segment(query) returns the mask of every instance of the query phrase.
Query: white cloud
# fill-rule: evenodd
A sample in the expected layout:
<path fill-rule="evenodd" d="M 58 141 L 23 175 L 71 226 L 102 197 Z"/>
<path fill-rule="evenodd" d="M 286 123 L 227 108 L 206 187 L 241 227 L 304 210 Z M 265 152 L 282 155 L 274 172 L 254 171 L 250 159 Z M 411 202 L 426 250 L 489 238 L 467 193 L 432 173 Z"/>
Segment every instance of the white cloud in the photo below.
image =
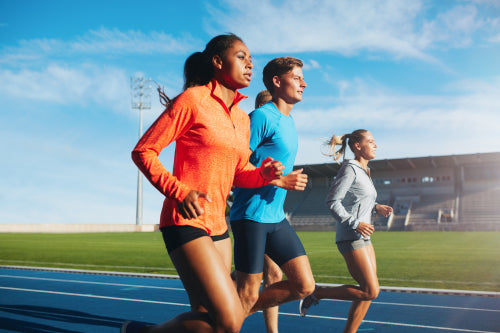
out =
<path fill-rule="evenodd" d="M 347 55 L 356 53 L 363 49 L 388 51 L 399 54 L 411 54 L 416 57 L 427 57 L 422 52 L 414 47 L 411 42 L 414 38 L 412 30 L 411 20 L 419 13 L 421 5 L 419 1 L 403 3 L 395 1 L 382 3 L 376 2 L 342 1 L 322 1 L 306 2 L 298 0 L 293 0 L 276 4 L 266 1 L 249 2 L 233 1 L 227 1 L 229 7 L 234 10 L 228 13 L 221 10 L 211 9 L 213 17 L 225 27 L 234 29 L 241 34 L 255 52 L 264 53 L 285 52 L 322 51 L 332 51 Z"/>
<path fill-rule="evenodd" d="M 493 7 L 500 7 L 500 0 L 465 0 L 468 1 L 481 5 L 485 5 Z"/>
<path fill-rule="evenodd" d="M 4 47 L 1 51 L 0 64 L 15 64 L 32 61 L 49 57 L 71 57 L 76 55 L 95 54 L 107 55 L 120 54 L 180 54 L 188 52 L 202 43 L 188 34 L 181 35 L 178 37 L 162 32 L 152 31 L 148 33 L 134 30 L 122 31 L 115 29 L 108 29 L 103 27 L 98 30 L 91 30 L 85 35 L 76 37 L 74 40 L 68 41 L 57 39 L 41 39 L 21 40 L 17 46 Z"/>
<path fill-rule="evenodd" d="M 489 38 L 488 41 L 492 43 L 500 43 L 500 33 L 497 34 Z"/>
<path fill-rule="evenodd" d="M 344 88 L 344 95 L 337 100 L 334 107 L 304 110 L 301 106 L 293 115 L 296 122 L 302 148 L 297 159 L 298 163 L 317 163 L 324 162 L 324 158 L 318 153 L 322 141 L 334 133 L 343 134 L 359 128 L 364 128 L 377 133 L 384 145 L 386 157 L 416 156 L 419 152 L 425 155 L 456 154 L 463 153 L 466 147 L 470 153 L 480 151 L 500 151 L 500 142 L 492 138 L 492 134 L 497 132 L 500 121 L 500 76 L 489 81 L 469 80 L 458 82 L 448 87 L 448 94 L 436 95 L 400 95 L 369 81 L 358 79 L 351 82 L 339 82 Z M 408 152 L 404 151 L 401 141 L 413 149 Z M 413 135 L 408 138 L 401 138 L 402 135 Z"/>
<path fill-rule="evenodd" d="M 0 80 L 9 84 L 0 85 L 0 95 L 14 99 L 42 101 L 58 104 L 68 105 L 72 104 L 85 105 L 89 103 L 95 103 L 110 109 L 119 110 L 130 110 L 130 93 L 129 80 L 125 73 L 122 69 L 84 64 L 77 67 L 67 67 L 56 64 L 51 64 L 40 70 L 33 70 L 25 69 L 17 71 L 5 70 L 0 70 Z"/>
<path fill-rule="evenodd" d="M 345 96 L 339 98 L 336 106 L 329 109 L 313 109 L 306 111 L 302 111 L 294 116 L 302 131 L 316 133 L 320 129 L 329 130 L 332 124 L 344 124 L 355 123 L 359 126 L 374 125 L 378 127 L 424 129 L 474 129 L 487 131 L 497 129 L 500 122 L 500 115 L 497 111 L 500 107 L 500 78 L 495 78 L 493 82 L 475 81 L 465 81 L 457 83 L 453 86 L 455 93 L 447 95 L 401 95 L 376 86 L 366 85 L 366 81 L 358 80 L 340 83 L 346 88 Z M 325 120 L 318 123 L 318 119 Z"/>
<path fill-rule="evenodd" d="M 427 39 L 426 44 L 430 46 L 453 47 L 465 47 L 472 44 L 474 33 L 486 25 L 487 21 L 479 17 L 477 7 L 470 5 L 465 6 L 457 6 L 450 9 L 449 11 L 438 14 L 435 19 L 426 21 L 422 30 L 422 39 Z"/>
<path fill-rule="evenodd" d="M 304 70 L 317 69 L 321 69 L 321 66 L 319 62 L 315 60 L 312 59 L 308 60 L 310 61 L 304 62 L 303 68 Z"/>
<path fill-rule="evenodd" d="M 389 53 L 394 58 L 414 58 L 429 62 L 437 62 L 427 51 L 438 43 L 447 47 L 461 47 L 472 43 L 472 34 L 489 22 L 477 16 L 476 6 L 470 5 L 463 6 L 458 3 L 447 12 L 438 11 L 433 15 L 428 3 L 421 1 L 405 1 L 401 0 L 383 1 L 331 1 L 325 0 L 311 1 L 293 0 L 282 2 L 261 1 L 245 2 L 234 0 L 227 0 L 222 8 L 208 7 L 212 17 L 213 31 L 229 30 L 241 35 L 254 53 L 311 52 L 331 51 L 348 56 L 364 51 Z"/>
<path fill-rule="evenodd" d="M 162 54 L 167 53 L 171 54 L 188 52 L 194 48 L 192 47 L 200 42 L 187 34 L 177 38 L 171 35 L 161 32 L 152 31 L 147 34 L 141 31 L 129 30 L 125 32 L 115 29 L 102 28 L 98 30 L 92 30 L 87 34 L 68 44 L 72 51 L 82 53 L 104 53 L 111 52 L 115 53 L 154 54 Z"/>

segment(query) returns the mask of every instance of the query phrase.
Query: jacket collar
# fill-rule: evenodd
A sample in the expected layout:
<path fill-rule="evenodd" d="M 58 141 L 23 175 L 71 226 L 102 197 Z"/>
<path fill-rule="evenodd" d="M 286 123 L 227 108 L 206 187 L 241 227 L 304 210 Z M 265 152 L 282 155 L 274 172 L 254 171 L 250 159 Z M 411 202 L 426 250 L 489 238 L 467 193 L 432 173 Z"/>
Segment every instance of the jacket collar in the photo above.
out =
<path fill-rule="evenodd" d="M 221 105 L 225 108 L 226 112 L 230 113 L 229 109 L 228 108 L 222 98 L 222 91 L 220 85 L 220 84 L 216 79 L 212 79 L 207 85 L 211 92 L 212 97 L 217 100 L 218 100 Z M 236 89 L 235 94 L 233 106 L 237 106 L 240 101 L 246 98 L 248 98 L 248 96 L 242 94 L 237 90 Z"/>
<path fill-rule="evenodd" d="M 359 168 L 364 171 L 366 170 L 361 166 L 359 162 L 353 159 L 351 160 L 344 160 L 344 162 L 343 163 L 358 167 Z M 367 169 L 366 171 L 369 175 L 370 172 L 370 169 L 367 165 Z"/>

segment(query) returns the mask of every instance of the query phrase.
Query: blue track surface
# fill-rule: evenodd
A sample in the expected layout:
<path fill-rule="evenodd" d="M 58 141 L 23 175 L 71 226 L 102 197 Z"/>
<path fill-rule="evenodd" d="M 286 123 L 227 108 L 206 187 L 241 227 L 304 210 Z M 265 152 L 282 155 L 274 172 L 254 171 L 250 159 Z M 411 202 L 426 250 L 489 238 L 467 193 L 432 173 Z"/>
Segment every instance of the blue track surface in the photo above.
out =
<path fill-rule="evenodd" d="M 179 280 L 126 276 L 118 276 L 17 269 L 0 268 L 0 332 L 21 332 L 25 333 L 52 332 L 119 332 L 120 325 L 126 320 L 137 320 L 155 323 L 161 322 L 189 309 L 188 298 Z M 500 298 L 387 292 L 381 292 L 379 296 L 373 303 L 358 332 L 419 333 L 444 332 L 500 332 Z M 280 307 L 279 327 L 281 333 L 294 332 L 342 332 L 350 302 L 331 300 L 322 300 L 320 304 L 310 309 L 307 318 L 298 317 L 298 302 L 291 302 Z M 256 313 L 245 320 L 242 332 L 265 332 L 262 314 Z"/>

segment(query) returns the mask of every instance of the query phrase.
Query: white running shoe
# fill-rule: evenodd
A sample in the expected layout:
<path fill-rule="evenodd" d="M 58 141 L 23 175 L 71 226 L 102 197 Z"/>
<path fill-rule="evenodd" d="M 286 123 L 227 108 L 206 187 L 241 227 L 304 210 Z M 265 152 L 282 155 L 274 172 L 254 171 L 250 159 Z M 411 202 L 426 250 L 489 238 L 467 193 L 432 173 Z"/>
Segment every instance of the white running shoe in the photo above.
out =
<path fill-rule="evenodd" d="M 300 315 L 301 317 L 305 317 L 309 308 L 314 305 L 317 305 L 319 302 L 314 293 L 314 291 L 312 294 L 306 297 L 300 301 L 299 308 Z"/>

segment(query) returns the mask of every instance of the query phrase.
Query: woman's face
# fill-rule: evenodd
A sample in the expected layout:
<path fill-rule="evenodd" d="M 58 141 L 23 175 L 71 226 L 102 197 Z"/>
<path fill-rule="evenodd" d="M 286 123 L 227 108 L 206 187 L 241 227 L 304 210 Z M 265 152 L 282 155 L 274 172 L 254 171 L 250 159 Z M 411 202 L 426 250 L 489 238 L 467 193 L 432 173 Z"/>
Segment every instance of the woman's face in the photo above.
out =
<path fill-rule="evenodd" d="M 251 79 L 253 66 L 250 53 L 246 45 L 243 42 L 236 40 L 231 47 L 227 49 L 222 59 L 215 59 L 216 77 L 219 82 L 230 89 L 241 89 L 249 86 Z"/>
<path fill-rule="evenodd" d="M 375 158 L 376 156 L 376 150 L 377 146 L 374 139 L 372 135 L 369 131 L 366 131 L 362 136 L 362 138 L 360 142 L 356 144 L 356 150 L 357 148 L 356 154 L 366 160 L 371 160 Z"/>

